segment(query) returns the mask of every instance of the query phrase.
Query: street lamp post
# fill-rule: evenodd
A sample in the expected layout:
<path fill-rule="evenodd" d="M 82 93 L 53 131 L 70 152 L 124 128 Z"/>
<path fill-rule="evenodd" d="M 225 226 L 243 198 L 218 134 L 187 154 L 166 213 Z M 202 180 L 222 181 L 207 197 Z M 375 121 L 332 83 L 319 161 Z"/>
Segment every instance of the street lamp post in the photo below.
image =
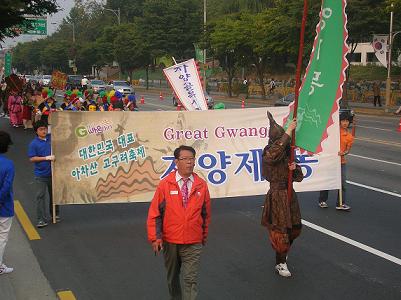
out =
<path fill-rule="evenodd" d="M 106 11 L 110 11 L 116 15 L 118 19 L 118 25 L 121 25 L 121 12 L 119 7 L 117 10 L 106 8 L 103 9 Z M 119 69 L 119 80 L 121 77 L 121 68 L 120 63 L 118 67 Z"/>
<path fill-rule="evenodd" d="M 75 41 L 76 43 L 75 36 L 75 24 L 73 23 L 66 23 L 67 25 L 72 26 L 72 36 L 73 44 L 73 48 L 74 54 L 73 52 L 74 58 L 74 65 L 73 70 L 75 76 L 77 71 L 76 64 L 76 46 Z"/>
<path fill-rule="evenodd" d="M 116 10 L 105 8 L 103 9 L 109 11 L 113 12 L 117 17 L 118 19 L 118 23 L 120 26 L 121 22 L 121 17 L 120 8 L 119 8 Z"/>

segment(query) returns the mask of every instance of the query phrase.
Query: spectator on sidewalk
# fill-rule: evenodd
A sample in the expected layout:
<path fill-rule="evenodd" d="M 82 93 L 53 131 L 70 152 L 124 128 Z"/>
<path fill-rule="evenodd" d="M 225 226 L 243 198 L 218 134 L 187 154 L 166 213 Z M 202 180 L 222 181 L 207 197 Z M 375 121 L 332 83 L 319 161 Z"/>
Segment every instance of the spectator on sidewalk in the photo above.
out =
<path fill-rule="evenodd" d="M 376 108 L 376 102 L 380 107 L 382 106 L 381 101 L 381 96 L 380 83 L 379 81 L 375 81 L 373 85 L 374 101 L 374 105 Z"/>
<path fill-rule="evenodd" d="M 269 85 L 269 92 L 270 94 L 274 93 L 274 91 L 276 87 L 276 82 L 275 84 L 274 78 L 272 78 Z"/>
<path fill-rule="evenodd" d="M 188 146 L 181 146 L 174 151 L 175 163 L 178 169 L 172 172 L 160 182 L 155 193 L 150 206 L 147 219 L 148 239 L 152 244 L 153 250 L 156 254 L 163 249 L 170 299 L 176 299 L 195 300 L 197 295 L 197 279 L 202 249 L 206 242 L 210 218 L 210 197 L 207 183 L 194 172 L 196 150 Z M 183 288 L 181 288 L 180 277 L 182 271 Z"/>
<path fill-rule="evenodd" d="M 30 160 L 35 165 L 34 172 L 37 189 L 36 201 L 37 217 L 37 227 L 40 228 L 47 226 L 50 219 L 49 215 L 53 217 L 52 181 L 51 162 L 56 159 L 51 153 L 51 140 L 46 121 L 40 120 L 34 124 L 34 129 L 37 136 L 29 145 L 28 155 Z M 59 221 L 59 210 L 57 205 L 56 208 L 56 220 Z M 49 197 L 49 206 L 46 205 L 46 193 Z"/>
<path fill-rule="evenodd" d="M 345 156 L 350 152 L 354 139 L 354 138 L 350 132 L 348 132 L 348 128 L 350 123 L 348 118 L 350 117 L 348 113 L 340 113 L 340 150 L 338 154 L 341 158 L 341 190 L 338 191 L 337 197 L 337 201 L 336 210 L 348 211 L 352 208 L 346 204 L 346 161 Z M 327 208 L 328 206 L 327 202 L 328 198 L 328 190 L 319 191 L 320 193 L 318 201 L 321 208 Z M 342 205 L 340 202 L 340 191 L 342 194 Z"/>
<path fill-rule="evenodd" d="M 13 268 L 6 266 L 3 262 L 3 257 L 9 234 L 14 214 L 13 183 L 15 171 L 13 162 L 5 157 L 3 154 L 7 152 L 9 147 L 12 143 L 10 136 L 7 132 L 0 131 L 0 275 L 10 273 L 13 271 Z"/>

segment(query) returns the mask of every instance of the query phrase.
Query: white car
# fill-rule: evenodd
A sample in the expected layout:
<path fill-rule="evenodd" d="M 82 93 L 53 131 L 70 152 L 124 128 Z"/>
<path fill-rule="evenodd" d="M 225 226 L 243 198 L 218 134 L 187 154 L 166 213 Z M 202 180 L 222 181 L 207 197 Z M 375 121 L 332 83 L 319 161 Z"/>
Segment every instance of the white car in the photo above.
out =
<path fill-rule="evenodd" d="M 106 89 L 111 90 L 119 91 L 120 93 L 124 95 L 128 95 L 132 94 L 135 95 L 135 93 L 134 89 L 128 82 L 120 80 L 115 80 L 111 82 L 110 83 L 106 88 Z"/>
<path fill-rule="evenodd" d="M 99 92 L 103 90 L 106 90 L 106 83 L 104 81 L 95 79 L 90 81 L 88 87 L 89 89 L 93 89 L 94 92 Z"/>
<path fill-rule="evenodd" d="M 52 77 L 51 75 L 43 75 L 41 80 L 43 85 L 46 86 L 50 86 Z"/>

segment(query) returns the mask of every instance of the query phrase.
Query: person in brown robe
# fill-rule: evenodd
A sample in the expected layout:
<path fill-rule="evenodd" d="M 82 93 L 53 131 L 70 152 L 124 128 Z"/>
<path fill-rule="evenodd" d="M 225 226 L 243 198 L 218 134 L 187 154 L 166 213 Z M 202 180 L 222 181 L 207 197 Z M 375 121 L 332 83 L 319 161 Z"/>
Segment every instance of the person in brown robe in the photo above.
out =
<path fill-rule="evenodd" d="M 271 244 L 276 253 L 276 264 L 275 269 L 279 275 L 286 277 L 292 276 L 287 266 L 287 255 L 294 240 L 300 235 L 302 227 L 300 209 L 295 191 L 292 192 L 292 198 L 289 204 L 287 193 L 289 169 L 293 169 L 293 181 L 299 182 L 303 180 L 303 175 L 300 167 L 294 163 L 289 164 L 290 152 L 290 143 L 292 131 L 296 128 L 296 119 L 291 121 L 286 131 L 281 126 L 276 123 L 271 114 L 267 112 L 270 124 L 268 145 L 264 148 L 262 156 L 263 160 L 262 167 L 262 174 L 265 179 L 270 182 L 270 189 L 266 195 L 261 223 L 267 227 Z"/>

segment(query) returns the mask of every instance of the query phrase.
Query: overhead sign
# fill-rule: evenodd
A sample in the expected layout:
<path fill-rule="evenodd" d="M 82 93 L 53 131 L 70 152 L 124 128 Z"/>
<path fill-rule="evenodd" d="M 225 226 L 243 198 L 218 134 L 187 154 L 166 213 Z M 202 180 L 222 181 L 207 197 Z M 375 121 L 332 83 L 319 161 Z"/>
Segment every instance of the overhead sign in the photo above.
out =
<path fill-rule="evenodd" d="M 191 146 L 197 151 L 196 157 L 195 172 L 207 181 L 212 198 L 257 195 L 266 194 L 269 183 L 263 179 L 261 172 L 261 160 L 262 152 L 268 141 L 269 124 L 265 108 L 248 109 L 195 111 L 158 111 L 133 113 L 125 111 L 101 112 L 55 112 L 51 114 L 52 134 L 52 152 L 57 158 L 53 165 L 53 202 L 59 204 L 79 204 L 150 201 L 160 180 L 169 174 L 175 168 L 173 150 L 183 144 Z M 313 156 L 297 151 L 296 160 L 301 167 L 305 178 L 301 183 L 294 183 L 294 188 L 298 191 L 315 191 L 333 189 L 338 189 L 340 185 L 339 128 L 338 111 L 334 126 L 328 129 L 329 138 L 323 142 L 323 152 Z M 280 125 L 288 113 L 289 107 L 271 108 L 269 110 Z"/>
<path fill-rule="evenodd" d="M 19 27 L 13 28 L 13 31 L 19 33 L 19 34 L 36 35 L 47 35 L 47 17 L 43 16 L 37 17 L 39 16 L 26 15 L 24 16 L 25 20 L 24 21 Z"/>
<path fill-rule="evenodd" d="M 208 110 L 207 104 L 200 79 L 194 59 L 192 59 L 187 61 L 174 65 L 168 68 L 163 69 L 163 71 L 173 89 L 175 93 L 186 110 L 192 111 L 197 110 Z"/>

